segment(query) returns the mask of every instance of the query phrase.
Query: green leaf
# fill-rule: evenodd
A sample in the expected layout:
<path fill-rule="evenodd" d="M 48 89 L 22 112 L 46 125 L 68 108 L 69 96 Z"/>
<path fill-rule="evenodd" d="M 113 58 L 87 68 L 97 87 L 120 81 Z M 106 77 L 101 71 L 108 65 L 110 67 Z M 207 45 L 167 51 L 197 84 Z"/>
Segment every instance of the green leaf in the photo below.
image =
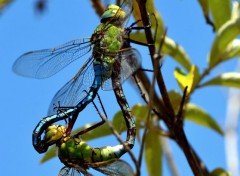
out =
<path fill-rule="evenodd" d="M 169 97 L 175 113 L 177 113 L 179 109 L 180 104 L 182 99 L 182 97 L 177 91 L 173 90 L 172 90 L 168 92 Z"/>
<path fill-rule="evenodd" d="M 228 54 L 233 44 L 230 42 L 234 42 L 234 40 L 240 33 L 240 18 L 236 18 L 238 19 L 233 19 L 226 22 L 218 31 L 213 43 L 210 54 L 209 59 L 209 67 L 212 68 L 221 62 L 225 61 L 229 59 L 229 54 Z"/>
<path fill-rule="evenodd" d="M 236 72 L 227 72 L 229 73 L 224 73 L 206 82 L 199 86 L 202 86 L 200 87 L 207 86 L 215 85 L 231 87 L 240 88 L 240 73 Z"/>
<path fill-rule="evenodd" d="M 50 146 L 50 150 L 49 148 L 48 150 L 44 155 L 40 161 L 40 164 L 42 164 L 51 159 L 57 156 L 57 149 L 55 145 L 51 147 Z"/>
<path fill-rule="evenodd" d="M 225 134 L 224 133 L 220 126 L 218 124 L 209 114 L 199 107 L 193 104 L 189 104 L 191 103 L 187 104 L 184 115 L 186 120 L 189 120 L 195 123 L 206 127 L 211 129 L 215 131 L 221 135 Z"/>
<path fill-rule="evenodd" d="M 227 60 L 233 58 L 240 57 L 240 40 L 238 39 L 234 39 L 228 46 L 225 52 L 226 57 L 225 57 L 226 59 L 224 60 Z"/>
<path fill-rule="evenodd" d="M 240 14 L 240 3 L 236 1 L 233 1 L 232 4 L 232 8 L 231 19 L 235 19 L 239 18 Z"/>
<path fill-rule="evenodd" d="M 161 176 L 162 174 L 162 154 L 161 139 L 159 135 L 156 131 L 150 128 L 147 135 L 146 134 L 145 153 L 144 151 L 145 160 L 149 176 Z"/>
<path fill-rule="evenodd" d="M 203 13 L 206 19 L 206 16 L 208 19 L 209 13 L 209 9 L 208 0 L 198 0 L 199 3 L 202 9 Z"/>
<path fill-rule="evenodd" d="M 200 76 L 199 75 L 199 71 L 197 66 L 193 65 L 192 66 L 192 67 L 188 74 L 186 76 L 179 68 L 175 69 L 174 74 L 175 77 L 179 85 L 183 92 L 183 90 L 184 90 L 187 85 L 188 87 L 187 91 L 187 95 L 188 95 L 194 90 L 197 85 L 199 81 Z"/>
<path fill-rule="evenodd" d="M 134 117 L 135 115 L 136 121 L 142 122 L 145 122 L 148 111 L 148 107 L 145 105 L 146 106 L 139 104 L 137 104 L 135 105 L 131 108 L 131 110 Z"/>
<path fill-rule="evenodd" d="M 209 8 L 211 12 L 215 28 L 218 32 L 218 30 L 224 23 L 230 19 L 231 14 L 231 10 L 230 6 L 231 2 L 230 0 L 221 0 L 221 2 L 218 1 L 220 0 L 210 0 L 208 1 L 209 5 Z"/>
<path fill-rule="evenodd" d="M 168 37 L 165 37 L 165 39 L 162 50 L 163 52 L 169 55 L 175 60 L 188 71 L 191 69 L 192 64 L 187 54 L 183 48 L 178 44 L 174 41 Z M 156 45 L 157 48 L 159 48 L 160 43 L 159 41 Z"/>
<path fill-rule="evenodd" d="M 221 168 L 217 168 L 215 169 L 211 172 L 209 176 L 231 176 L 230 172 L 228 172 Z"/>
<path fill-rule="evenodd" d="M 137 129 L 136 134 L 137 140 L 140 141 L 140 130 L 137 130 L 142 128 L 145 127 L 144 124 L 146 120 L 148 109 L 148 107 L 140 104 L 135 104 L 137 105 L 134 105 L 131 109 L 133 115 L 136 119 L 136 125 Z"/>

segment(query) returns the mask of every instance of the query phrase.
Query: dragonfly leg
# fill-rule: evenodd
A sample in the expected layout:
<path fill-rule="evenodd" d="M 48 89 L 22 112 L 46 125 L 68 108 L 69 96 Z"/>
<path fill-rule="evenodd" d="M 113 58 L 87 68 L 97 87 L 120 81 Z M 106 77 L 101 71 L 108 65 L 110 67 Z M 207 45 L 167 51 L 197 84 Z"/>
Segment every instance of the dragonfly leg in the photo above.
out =
<path fill-rule="evenodd" d="M 118 84 L 121 85 L 115 88 L 114 87 L 114 92 L 118 103 L 122 111 L 123 115 L 127 128 L 127 137 L 126 142 L 128 147 L 131 148 L 134 146 L 135 139 L 136 133 L 136 128 L 135 121 L 130 110 L 130 108 L 127 101 L 123 91 L 122 88 L 121 84 L 119 82 L 120 79 L 119 74 L 120 69 L 118 66 L 118 64 L 114 64 L 114 68 L 116 72 L 113 72 L 112 77 L 113 86 L 114 84 Z"/>
<path fill-rule="evenodd" d="M 129 43 L 133 43 L 144 46 L 149 46 L 154 45 L 154 44 L 156 40 L 158 25 L 158 24 L 155 14 L 152 14 L 155 19 L 156 25 L 156 27 L 154 37 L 154 42 L 149 44 L 150 43 L 139 42 L 141 41 L 132 40 L 130 37 L 131 32 L 134 30 L 145 30 L 146 28 L 150 28 L 153 26 L 150 24 L 146 26 L 134 26 L 138 23 L 142 21 L 143 20 L 138 20 L 132 23 L 129 27 L 125 28 L 126 33 L 127 37 L 127 38 L 124 39 Z"/>

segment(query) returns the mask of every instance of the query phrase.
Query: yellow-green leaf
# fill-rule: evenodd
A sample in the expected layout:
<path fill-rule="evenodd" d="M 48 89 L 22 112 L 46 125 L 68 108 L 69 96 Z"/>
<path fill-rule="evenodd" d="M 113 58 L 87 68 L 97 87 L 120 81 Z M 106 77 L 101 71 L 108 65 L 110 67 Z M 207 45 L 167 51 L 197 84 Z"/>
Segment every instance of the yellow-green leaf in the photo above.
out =
<path fill-rule="evenodd" d="M 235 19 L 239 18 L 240 14 L 240 3 L 236 1 L 235 1 L 233 2 L 232 3 L 232 8 L 231 19 Z"/>
<path fill-rule="evenodd" d="M 225 59 L 226 57 L 225 61 L 226 60 L 233 58 L 240 57 L 240 40 L 238 39 L 234 39 L 228 46 L 225 52 L 225 56 L 226 54 Z"/>
<path fill-rule="evenodd" d="M 236 72 L 227 72 L 229 73 L 224 73 L 206 82 L 199 86 L 202 86 L 200 87 L 206 86 L 215 85 L 231 87 L 240 88 L 240 73 Z"/>
<path fill-rule="evenodd" d="M 209 67 L 211 67 L 211 68 L 215 66 L 221 62 L 226 61 L 228 58 L 229 60 L 228 56 L 229 48 L 231 48 L 231 42 L 233 42 L 236 37 L 240 34 L 240 18 L 236 18 L 238 19 L 233 19 L 228 21 L 219 29 L 213 43 L 210 54 L 209 59 Z"/>
<path fill-rule="evenodd" d="M 177 91 L 173 90 L 172 90 L 168 92 L 169 97 L 175 113 L 177 113 L 179 109 L 180 104 L 182 99 L 182 97 Z"/>
<path fill-rule="evenodd" d="M 199 3 L 202 9 L 203 13 L 206 19 L 207 17 L 208 19 L 209 13 L 209 9 L 208 0 L 198 0 Z"/>
<path fill-rule="evenodd" d="M 181 65 L 188 71 L 191 69 L 192 64 L 187 54 L 183 48 L 184 47 L 182 47 L 174 41 L 168 37 L 165 37 L 165 38 L 162 50 L 163 52 L 169 55 Z M 158 48 L 160 43 L 160 42 L 159 41 L 156 45 Z"/>
<path fill-rule="evenodd" d="M 216 31 L 217 30 L 227 21 L 230 19 L 231 15 L 231 10 L 230 6 L 231 2 L 230 0 L 221 0 L 221 2 L 218 0 L 210 0 L 208 1 L 209 5 L 209 8 L 212 15 L 213 20 Z"/>
<path fill-rule="evenodd" d="M 53 158 L 57 156 L 56 146 L 55 145 L 51 147 L 50 147 L 46 153 L 44 155 L 40 161 L 40 164 L 42 164 L 46 162 L 47 161 L 48 161 Z"/>
<path fill-rule="evenodd" d="M 195 88 L 199 80 L 199 71 L 197 67 L 198 66 L 192 65 L 192 67 L 189 73 L 186 76 L 179 68 L 175 69 L 174 74 L 175 77 L 181 89 L 184 90 L 186 86 L 188 86 L 187 93 L 188 96 Z"/>
<path fill-rule="evenodd" d="M 204 126 L 213 130 L 221 135 L 223 135 L 223 131 L 216 121 L 206 112 L 201 108 L 198 106 L 189 103 L 186 107 L 184 116 L 186 120 L 189 120 L 197 124 Z"/>
<path fill-rule="evenodd" d="M 140 104 L 137 104 L 131 108 L 132 113 L 136 120 L 136 125 L 137 129 L 139 129 L 145 127 L 144 124 L 146 120 L 148 109 L 148 107 Z M 140 130 L 137 130 L 136 133 L 137 140 L 140 141 Z"/>
<path fill-rule="evenodd" d="M 215 169 L 211 172 L 209 176 L 231 176 L 230 172 L 228 172 L 221 168 L 217 168 Z"/>
<path fill-rule="evenodd" d="M 147 106 L 141 105 L 142 104 L 138 104 L 134 105 L 131 109 L 133 115 L 136 119 L 136 121 L 140 121 L 145 122 L 148 110 Z"/>
<path fill-rule="evenodd" d="M 149 176 L 161 176 L 162 174 L 162 153 L 161 140 L 159 134 L 154 130 L 150 128 L 147 135 L 146 134 L 145 153 L 144 151 L 145 160 Z"/>

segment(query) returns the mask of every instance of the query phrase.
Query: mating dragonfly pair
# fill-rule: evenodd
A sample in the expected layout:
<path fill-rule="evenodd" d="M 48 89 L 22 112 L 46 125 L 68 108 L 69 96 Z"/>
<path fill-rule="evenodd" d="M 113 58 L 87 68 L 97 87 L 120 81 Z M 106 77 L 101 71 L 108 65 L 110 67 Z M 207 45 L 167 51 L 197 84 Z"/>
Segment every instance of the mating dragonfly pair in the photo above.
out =
<path fill-rule="evenodd" d="M 66 166 L 60 171 L 59 175 L 64 176 L 70 175 L 69 169 L 73 169 L 72 175 L 76 175 L 82 173 L 88 175 L 87 170 L 90 166 L 104 173 L 110 169 L 116 175 L 127 175 L 119 171 L 119 167 L 130 167 L 124 162 L 116 159 L 127 152 L 125 145 L 130 149 L 134 146 L 136 130 L 135 122 L 130 111 L 128 104 L 121 87 L 122 83 L 138 69 L 140 68 L 140 63 L 141 57 L 139 53 L 136 49 L 130 47 L 130 42 L 134 42 L 129 37 L 130 32 L 135 29 L 142 29 L 145 27 L 134 27 L 135 23 L 126 29 L 125 27 L 133 9 L 132 0 L 123 0 L 120 6 L 114 5 L 109 5 L 108 8 L 101 17 L 101 23 L 94 31 L 90 38 L 77 39 L 55 48 L 29 52 L 24 54 L 17 59 L 13 66 L 14 72 L 20 75 L 39 79 L 49 77 L 57 73 L 69 64 L 90 52 L 92 54 L 75 76 L 60 89 L 54 96 L 49 108 L 48 115 L 39 122 L 33 132 L 33 147 L 40 153 L 46 152 L 49 146 L 53 144 L 57 144 L 59 151 L 59 158 Z M 114 147 L 104 147 L 99 149 L 91 148 L 85 143 L 79 140 L 79 136 L 71 136 L 71 131 L 79 113 L 96 97 L 97 93 L 100 88 L 105 89 L 113 89 L 118 103 L 120 105 L 127 128 L 127 138 L 125 143 Z M 55 122 L 68 119 L 67 127 L 53 125 Z M 103 121 L 87 129 L 84 133 L 104 123 Z M 59 101 L 62 107 L 57 108 L 58 112 L 54 112 L 54 107 Z M 123 47 L 123 43 L 127 43 L 128 47 Z M 42 140 L 42 134 L 46 133 Z M 58 140 L 47 140 L 53 138 Z M 75 152 L 71 153 L 72 149 Z"/>

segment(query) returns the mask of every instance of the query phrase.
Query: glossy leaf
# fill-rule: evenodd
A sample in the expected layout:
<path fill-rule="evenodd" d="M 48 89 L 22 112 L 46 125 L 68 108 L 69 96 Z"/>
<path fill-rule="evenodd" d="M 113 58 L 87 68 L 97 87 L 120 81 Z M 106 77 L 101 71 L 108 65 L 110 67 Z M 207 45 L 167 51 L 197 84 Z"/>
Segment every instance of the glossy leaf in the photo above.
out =
<path fill-rule="evenodd" d="M 239 29 L 240 23 L 240 18 L 236 18 L 238 19 L 233 19 L 226 22 L 219 30 L 215 38 L 210 52 L 209 61 L 209 67 L 211 68 L 215 66 L 221 62 L 228 60 L 229 58 L 228 54 L 231 49 L 231 45 L 234 45 L 230 42 L 233 42 L 236 37 L 240 34 L 240 27 Z"/>
<path fill-rule="evenodd" d="M 161 139 L 159 134 L 154 130 L 150 128 L 149 129 L 148 133 L 146 136 L 145 146 L 145 150 L 144 154 L 147 168 L 149 176 L 161 176 L 162 174 L 162 154 Z"/>
<path fill-rule="evenodd" d="M 175 60 L 188 71 L 191 69 L 192 64 L 185 50 L 178 44 L 174 41 L 168 37 L 166 37 L 164 42 L 162 50 L 164 54 L 165 53 L 169 55 Z M 159 43 L 158 42 L 157 47 L 159 47 Z"/>
<path fill-rule="evenodd" d="M 206 127 L 211 129 L 215 131 L 221 135 L 223 135 L 224 132 L 223 131 L 216 121 L 205 111 L 201 108 L 193 104 L 189 104 L 191 103 L 187 104 L 184 115 L 186 120 L 189 120 L 195 123 Z"/>
<path fill-rule="evenodd" d="M 235 19 L 239 18 L 240 14 L 240 3 L 236 1 L 233 1 L 232 4 L 232 8 L 231 19 Z"/>
<path fill-rule="evenodd" d="M 188 87 L 187 91 L 187 95 L 188 95 L 194 90 L 198 83 L 199 79 L 199 71 L 197 67 L 198 66 L 192 65 L 192 67 L 189 73 L 186 76 L 179 68 L 175 69 L 174 74 L 175 77 L 179 85 L 183 92 L 183 90 L 184 90 L 186 86 Z"/>
<path fill-rule="evenodd" d="M 217 168 L 215 169 L 211 172 L 209 176 L 230 176 L 232 175 L 228 172 L 221 168 Z"/>
<path fill-rule="evenodd" d="M 219 76 L 216 77 L 202 84 L 201 87 L 205 86 L 216 85 L 231 87 L 240 88 L 240 73 L 236 72 L 227 72 L 229 73 L 224 73 Z"/>
<path fill-rule="evenodd" d="M 218 30 L 224 23 L 230 19 L 231 14 L 231 10 L 230 6 L 231 2 L 230 0 L 221 0 L 221 2 L 218 1 L 220 0 L 210 0 L 208 1 L 209 5 L 209 8 L 211 12 L 211 16 L 212 16 L 215 28 L 218 32 Z"/>
<path fill-rule="evenodd" d="M 228 46 L 225 52 L 226 58 L 225 56 L 226 60 L 233 58 L 240 57 L 240 40 L 238 39 L 234 39 Z"/>
<path fill-rule="evenodd" d="M 44 155 L 40 161 L 40 164 L 42 164 L 51 159 L 57 156 L 56 146 L 53 146 L 49 149 L 48 150 Z"/>

